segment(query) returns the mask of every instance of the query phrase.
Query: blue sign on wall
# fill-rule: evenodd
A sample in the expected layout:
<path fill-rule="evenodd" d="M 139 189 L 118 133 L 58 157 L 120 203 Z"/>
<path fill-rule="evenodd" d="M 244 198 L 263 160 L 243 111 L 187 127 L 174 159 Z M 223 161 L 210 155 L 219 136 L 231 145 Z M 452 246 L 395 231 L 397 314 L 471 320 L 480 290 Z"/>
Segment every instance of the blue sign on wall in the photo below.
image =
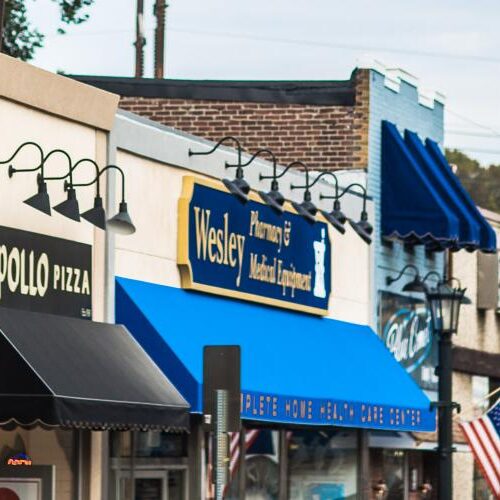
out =
<path fill-rule="evenodd" d="M 179 203 L 178 260 L 183 287 L 323 315 L 328 312 L 328 303 L 331 287 L 331 247 L 327 224 L 321 221 L 311 224 L 288 207 L 282 215 L 278 214 L 262 202 L 256 193 L 251 193 L 250 200 L 244 204 L 226 190 L 222 183 L 186 176 L 183 180 L 183 193 Z"/>

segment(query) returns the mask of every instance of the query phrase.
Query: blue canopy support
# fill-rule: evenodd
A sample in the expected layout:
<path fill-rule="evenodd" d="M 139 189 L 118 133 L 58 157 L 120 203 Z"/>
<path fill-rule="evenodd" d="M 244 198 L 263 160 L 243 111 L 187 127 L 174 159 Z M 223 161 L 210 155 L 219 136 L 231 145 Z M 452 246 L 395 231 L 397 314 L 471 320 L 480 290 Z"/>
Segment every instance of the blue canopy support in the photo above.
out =
<path fill-rule="evenodd" d="M 444 248 L 455 244 L 459 238 L 459 223 L 457 217 L 452 212 L 418 162 L 408 148 L 395 125 L 383 120 L 382 127 L 382 191 L 381 195 L 382 227 L 383 236 L 391 238 L 397 238 L 407 242 L 417 244 L 438 245 Z"/>
<path fill-rule="evenodd" d="M 116 321 L 123 323 L 189 402 L 194 413 L 202 413 L 203 346 L 208 345 L 241 345 L 241 414 L 244 419 L 286 424 L 330 425 L 395 430 L 430 431 L 435 430 L 435 413 L 431 411 L 429 399 L 393 357 L 378 337 L 369 327 L 302 314 L 118 277 L 116 288 Z"/>
<path fill-rule="evenodd" d="M 450 166 L 447 161 L 438 144 L 430 139 L 426 139 L 426 148 L 429 153 L 444 175 L 447 183 L 454 191 L 461 200 L 462 205 L 472 219 L 475 220 L 479 233 L 479 241 L 478 245 L 481 250 L 488 253 L 495 252 L 497 247 L 496 234 L 490 224 L 486 221 L 469 194 L 462 185 L 459 179 L 452 171 Z"/>

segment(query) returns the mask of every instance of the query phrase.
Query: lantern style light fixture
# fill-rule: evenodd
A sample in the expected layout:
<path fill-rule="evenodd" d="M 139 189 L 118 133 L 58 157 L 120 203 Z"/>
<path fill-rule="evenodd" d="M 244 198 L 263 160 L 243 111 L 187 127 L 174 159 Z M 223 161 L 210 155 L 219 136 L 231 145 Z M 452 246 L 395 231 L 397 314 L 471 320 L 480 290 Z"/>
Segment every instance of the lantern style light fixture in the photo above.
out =
<path fill-rule="evenodd" d="M 119 204 L 119 210 L 117 214 L 111 218 L 107 220 L 105 227 L 118 234 L 125 235 L 133 234 L 136 230 L 128 211 L 127 203 L 125 199 L 125 176 L 123 171 L 118 165 L 108 165 L 99 171 L 94 179 L 86 183 L 71 184 L 71 182 L 65 183 L 65 187 L 67 190 L 76 188 L 77 187 L 86 187 L 98 183 L 101 176 L 107 171 L 113 169 L 118 171 L 121 176 L 121 200 Z M 94 204 L 94 208 L 84 214 L 89 215 L 90 211 L 90 222 L 97 221 L 101 216 L 102 200 L 98 191 Z"/>
<path fill-rule="evenodd" d="M 431 313 L 432 324 L 435 331 L 444 334 L 449 334 L 456 333 L 458 329 L 458 323 L 459 319 L 460 307 L 463 302 L 465 292 L 465 288 L 455 288 L 446 283 L 441 282 L 435 287 L 427 289 L 426 297 Z"/>
<path fill-rule="evenodd" d="M 209 155 L 213 153 L 224 143 L 230 141 L 236 143 L 237 157 L 237 164 L 233 165 L 226 163 L 226 168 L 232 167 L 236 167 L 236 172 L 235 179 L 223 179 L 223 182 L 227 189 L 242 202 L 245 203 L 248 201 L 248 195 L 250 191 L 250 185 L 245 181 L 241 155 L 243 150 L 240 141 L 236 138 L 232 136 L 227 136 L 219 140 L 211 150 L 203 152 L 204 151 L 196 151 L 188 150 L 188 157 L 199 155 Z"/>

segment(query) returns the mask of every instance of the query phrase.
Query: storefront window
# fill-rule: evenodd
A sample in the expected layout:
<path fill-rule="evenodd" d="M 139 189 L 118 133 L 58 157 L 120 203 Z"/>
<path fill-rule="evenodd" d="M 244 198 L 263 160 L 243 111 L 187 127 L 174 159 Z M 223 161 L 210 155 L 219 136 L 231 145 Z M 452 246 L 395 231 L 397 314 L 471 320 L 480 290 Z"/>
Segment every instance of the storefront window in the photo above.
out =
<path fill-rule="evenodd" d="M 387 488 L 387 500 L 399 500 L 404 498 L 405 487 L 404 483 L 405 459 L 405 451 L 397 450 L 383 449 L 383 478 Z"/>
<path fill-rule="evenodd" d="M 110 500 L 187 500 L 188 496 L 187 435 L 152 431 L 146 432 L 111 432 L 110 438 L 111 473 L 110 478 Z"/>
<path fill-rule="evenodd" d="M 490 391 L 489 378 L 481 376 L 473 375 L 472 378 L 472 395 L 473 409 L 474 417 L 479 417 L 483 415 L 488 409 L 489 405 L 489 400 L 488 395 Z"/>
<path fill-rule="evenodd" d="M 182 457 L 187 455 L 187 436 L 184 434 L 171 434 L 163 432 L 151 431 L 146 432 L 137 432 L 135 435 L 135 452 L 134 456 L 137 458 L 145 458 Z M 114 432 L 111 436 L 111 458 L 125 458 L 131 456 L 132 442 L 132 434 L 129 432 Z"/>
<path fill-rule="evenodd" d="M 355 499 L 357 495 L 357 443 L 355 431 L 338 429 L 336 430 L 314 431 L 294 431 L 290 437 L 288 460 L 289 460 L 289 500 L 314 500 L 326 498 L 339 499 Z"/>
<path fill-rule="evenodd" d="M 246 429 L 246 436 L 248 447 L 245 461 L 246 475 L 246 500 L 277 500 L 279 492 L 279 432 L 266 429 Z M 239 477 L 237 463 L 230 468 L 231 481 L 227 491 L 225 498 L 229 500 L 238 500 Z M 233 446 L 232 451 L 232 455 L 237 451 Z"/>

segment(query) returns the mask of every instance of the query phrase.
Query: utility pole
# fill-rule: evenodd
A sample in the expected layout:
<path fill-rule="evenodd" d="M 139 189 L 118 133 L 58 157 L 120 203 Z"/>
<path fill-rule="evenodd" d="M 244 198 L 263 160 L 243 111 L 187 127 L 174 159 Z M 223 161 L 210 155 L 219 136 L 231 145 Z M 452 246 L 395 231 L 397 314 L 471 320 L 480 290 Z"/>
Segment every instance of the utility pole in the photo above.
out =
<path fill-rule="evenodd" d="M 0 0 L 0 54 L 3 50 L 3 39 L 4 35 L 5 9 L 5 5 L 7 0 Z"/>
<path fill-rule="evenodd" d="M 164 63 L 165 41 L 166 8 L 167 10 L 168 5 L 165 0 L 156 0 L 154 11 L 156 19 L 155 41 L 154 60 L 154 77 L 159 79 L 164 78 Z"/>
<path fill-rule="evenodd" d="M 146 42 L 144 34 L 144 0 L 137 0 L 136 28 L 136 40 L 134 44 L 135 46 L 135 78 L 142 78 L 144 75 L 144 46 Z M 1 3 L 5 0 L 0 0 Z"/>

